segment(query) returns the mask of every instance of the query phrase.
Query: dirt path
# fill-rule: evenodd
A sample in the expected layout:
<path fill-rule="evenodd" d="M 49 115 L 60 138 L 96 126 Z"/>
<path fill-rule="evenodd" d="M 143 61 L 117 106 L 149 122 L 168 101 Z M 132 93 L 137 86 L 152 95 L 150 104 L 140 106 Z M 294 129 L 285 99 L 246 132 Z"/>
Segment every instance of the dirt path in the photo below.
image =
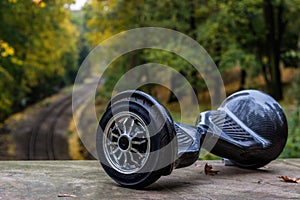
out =
<path fill-rule="evenodd" d="M 70 94 L 62 98 L 51 104 L 47 109 L 40 113 L 38 118 L 34 120 L 31 130 L 27 135 L 28 141 L 27 140 L 28 148 L 28 152 L 27 154 L 29 159 L 51 159 L 49 160 L 58 159 L 68 159 L 67 149 L 63 148 L 67 146 L 65 135 L 60 133 L 65 131 L 68 127 L 68 122 L 72 116 L 72 95 Z M 59 147 L 59 153 L 56 152 Z M 57 126 L 62 123 L 62 126 Z"/>
<path fill-rule="evenodd" d="M 0 160 L 6 159 L 37 160 L 61 160 L 70 159 L 68 143 L 68 131 L 69 125 L 73 117 L 72 109 L 72 93 L 70 92 L 67 94 L 57 94 L 45 101 L 39 105 L 24 112 L 21 117 L 16 117 L 5 127 L 9 127 L 9 136 L 13 135 L 13 140 L 9 140 L 11 144 L 7 144 L 6 150 L 14 148 L 13 155 L 8 156 L 6 155 L 0 156 Z M 84 101 L 90 94 L 91 90 L 88 89 L 96 82 L 90 82 L 92 83 L 87 83 L 79 89 L 73 94 L 76 96 L 75 109 L 81 107 Z"/>

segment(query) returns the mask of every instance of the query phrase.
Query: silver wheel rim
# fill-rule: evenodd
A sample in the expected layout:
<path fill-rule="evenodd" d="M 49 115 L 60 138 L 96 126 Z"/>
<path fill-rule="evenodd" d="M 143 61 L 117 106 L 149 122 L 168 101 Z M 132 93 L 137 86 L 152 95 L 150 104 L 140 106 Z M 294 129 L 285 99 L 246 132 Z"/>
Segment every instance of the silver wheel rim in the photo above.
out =
<path fill-rule="evenodd" d="M 104 132 L 103 141 L 104 153 L 109 165 L 119 172 L 125 174 L 131 174 L 137 172 L 144 167 L 148 159 L 150 152 L 150 137 L 149 132 L 145 123 L 139 116 L 134 113 L 130 112 L 120 112 L 113 116 L 109 121 L 106 127 Z"/>

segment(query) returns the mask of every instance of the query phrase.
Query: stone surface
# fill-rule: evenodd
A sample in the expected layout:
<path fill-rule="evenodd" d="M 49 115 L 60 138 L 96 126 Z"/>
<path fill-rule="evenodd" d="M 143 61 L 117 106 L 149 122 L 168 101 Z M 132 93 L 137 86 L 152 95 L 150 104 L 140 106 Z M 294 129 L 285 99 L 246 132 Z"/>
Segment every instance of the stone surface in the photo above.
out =
<path fill-rule="evenodd" d="M 199 161 L 190 167 L 174 170 L 171 175 L 160 178 L 157 182 L 143 190 L 134 190 L 121 187 L 114 182 L 106 175 L 97 161 L 0 161 L 0 199 L 71 199 L 76 196 L 80 199 L 300 199 L 300 183 L 289 183 L 281 181 L 278 176 L 284 175 L 292 177 L 300 177 L 300 159 L 290 159 L 286 160 L 277 160 L 273 162 L 265 167 L 258 170 L 247 170 L 225 165 L 220 161 Z M 220 170 L 219 174 L 213 176 L 209 175 L 205 175 L 204 170 L 205 163 L 212 165 L 215 170 Z M 63 196 L 65 195 L 71 197 L 59 197 L 59 195 Z"/>

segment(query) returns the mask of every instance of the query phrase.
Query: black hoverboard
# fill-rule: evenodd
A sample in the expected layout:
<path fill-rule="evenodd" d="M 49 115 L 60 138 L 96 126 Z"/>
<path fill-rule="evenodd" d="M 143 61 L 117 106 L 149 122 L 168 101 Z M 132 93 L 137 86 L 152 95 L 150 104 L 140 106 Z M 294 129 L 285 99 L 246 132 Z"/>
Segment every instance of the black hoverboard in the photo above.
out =
<path fill-rule="evenodd" d="M 118 94 L 111 99 L 99 123 L 96 141 L 96 146 L 99 160 L 106 173 L 115 181 L 123 186 L 131 188 L 143 188 L 153 183 L 162 176 L 171 174 L 173 169 L 185 167 L 194 163 L 199 157 L 201 147 L 216 155 L 220 156 L 237 166 L 244 168 L 254 169 L 262 167 L 278 157 L 286 144 L 288 129 L 285 115 L 281 107 L 273 98 L 266 94 L 255 90 L 246 90 L 238 92 L 228 97 L 216 111 L 208 111 L 200 113 L 195 126 L 192 126 L 174 122 L 166 109 L 159 102 L 149 95 L 139 91 L 129 90 Z"/>

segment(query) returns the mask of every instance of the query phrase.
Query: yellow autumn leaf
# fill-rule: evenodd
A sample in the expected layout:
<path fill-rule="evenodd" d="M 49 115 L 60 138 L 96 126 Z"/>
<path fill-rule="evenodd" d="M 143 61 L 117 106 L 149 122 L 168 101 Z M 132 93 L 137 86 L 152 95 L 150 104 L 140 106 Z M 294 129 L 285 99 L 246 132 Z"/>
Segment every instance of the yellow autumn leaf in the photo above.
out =
<path fill-rule="evenodd" d="M 7 55 L 6 51 L 2 51 L 4 52 L 1 52 L 1 56 L 4 57 L 8 56 Z"/>
<path fill-rule="evenodd" d="M 40 0 L 32 0 L 33 2 L 33 3 L 37 4 L 40 8 L 44 8 L 46 5 L 46 3 L 44 1 Z"/>
<path fill-rule="evenodd" d="M 9 47 L 8 43 L 5 42 L 1 42 L 1 46 L 3 49 L 7 49 Z"/>
<path fill-rule="evenodd" d="M 39 7 L 44 8 L 46 5 L 46 3 L 44 2 L 40 2 L 39 5 Z"/>
<path fill-rule="evenodd" d="M 266 56 L 263 57 L 263 62 L 266 63 L 269 61 L 269 58 Z"/>
<path fill-rule="evenodd" d="M 11 47 L 10 47 L 6 49 L 6 53 L 9 55 L 14 55 L 14 49 Z"/>
<path fill-rule="evenodd" d="M 0 44 L 1 56 L 4 57 L 11 55 L 11 56 L 14 55 L 14 48 L 11 47 L 11 45 L 10 47 L 8 43 L 1 40 L 0 39 Z"/>

